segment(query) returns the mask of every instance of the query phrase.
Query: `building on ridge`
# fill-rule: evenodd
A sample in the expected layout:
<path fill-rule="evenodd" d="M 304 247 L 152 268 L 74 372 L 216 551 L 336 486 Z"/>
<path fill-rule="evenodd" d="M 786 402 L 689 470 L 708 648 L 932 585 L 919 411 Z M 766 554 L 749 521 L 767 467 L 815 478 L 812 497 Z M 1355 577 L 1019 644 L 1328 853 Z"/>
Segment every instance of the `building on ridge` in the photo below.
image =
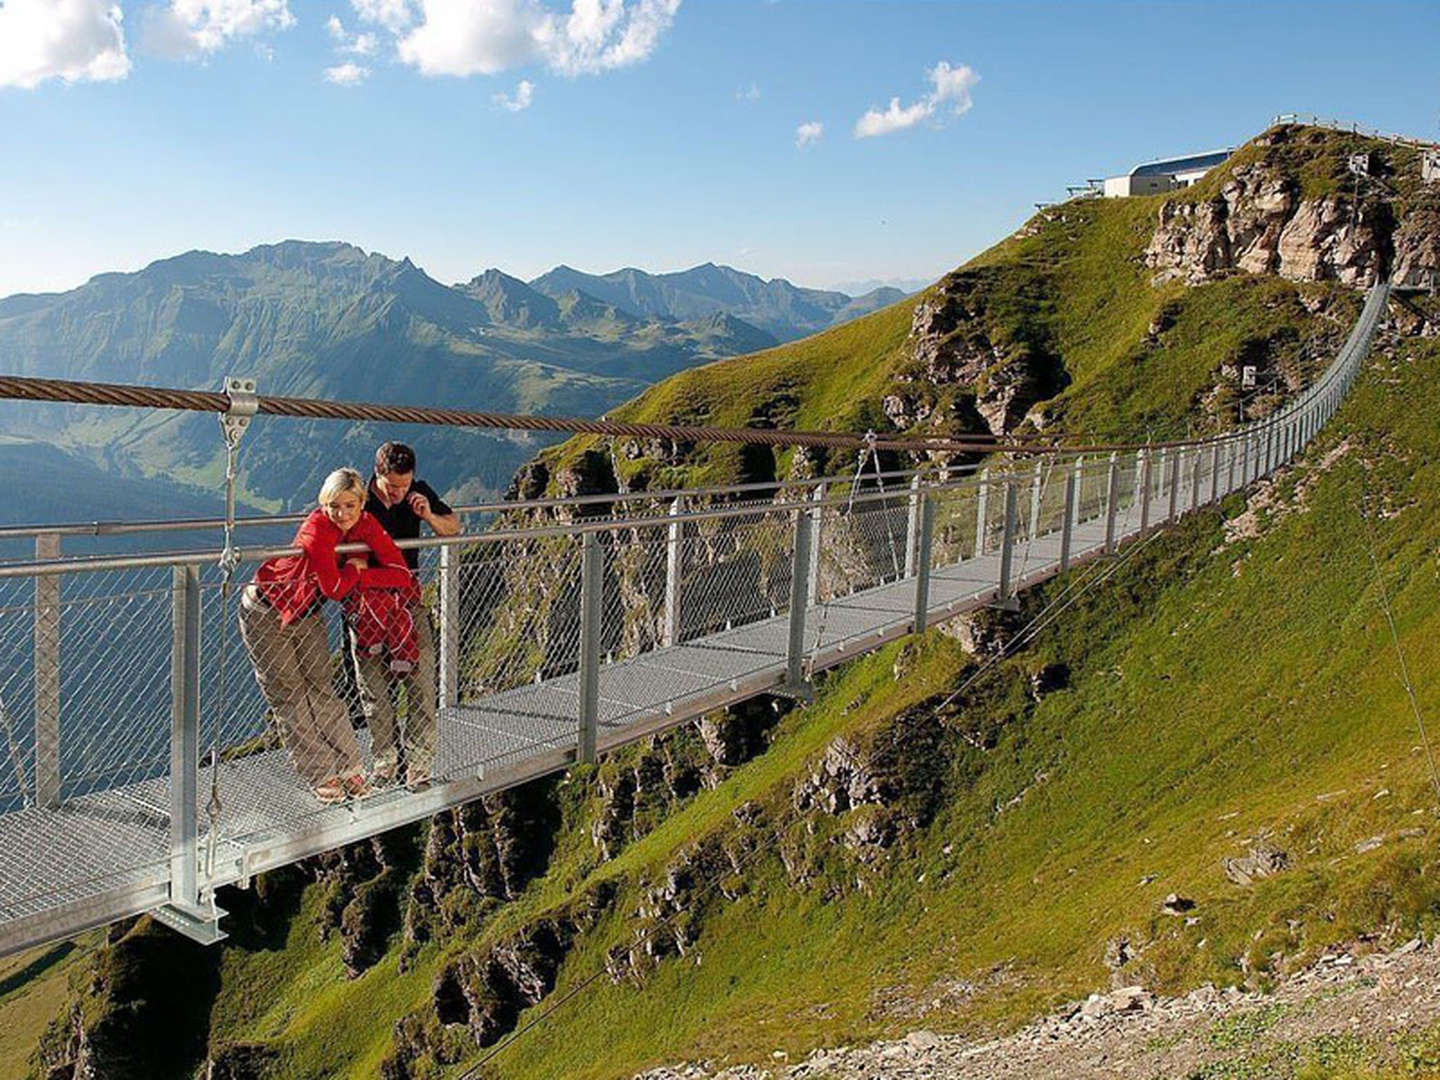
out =
<path fill-rule="evenodd" d="M 1121 197 L 1155 194 L 1190 186 L 1195 183 L 1211 169 L 1227 160 L 1234 148 L 1153 161 L 1138 165 L 1126 175 L 1104 179 L 1104 193 L 1105 197 Z"/>

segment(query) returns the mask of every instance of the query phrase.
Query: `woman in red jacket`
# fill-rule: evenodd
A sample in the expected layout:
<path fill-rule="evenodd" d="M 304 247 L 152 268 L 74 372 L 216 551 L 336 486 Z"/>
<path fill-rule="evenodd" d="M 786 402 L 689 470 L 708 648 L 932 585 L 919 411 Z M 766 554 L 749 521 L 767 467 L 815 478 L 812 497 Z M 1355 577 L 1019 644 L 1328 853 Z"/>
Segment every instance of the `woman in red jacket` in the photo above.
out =
<path fill-rule="evenodd" d="M 366 483 L 356 470 L 344 468 L 329 474 L 319 494 L 319 507 L 301 523 L 293 543 L 302 553 L 274 558 L 262 564 L 241 594 L 239 624 L 262 694 L 274 713 L 282 740 L 301 775 L 322 803 L 334 803 L 369 793 L 363 758 L 345 707 L 333 690 L 327 632 L 319 611 L 325 599 L 341 600 L 359 588 L 406 588 L 414 582 L 403 555 L 378 521 L 364 510 Z M 338 555 L 340 544 L 364 542 L 372 554 Z"/>

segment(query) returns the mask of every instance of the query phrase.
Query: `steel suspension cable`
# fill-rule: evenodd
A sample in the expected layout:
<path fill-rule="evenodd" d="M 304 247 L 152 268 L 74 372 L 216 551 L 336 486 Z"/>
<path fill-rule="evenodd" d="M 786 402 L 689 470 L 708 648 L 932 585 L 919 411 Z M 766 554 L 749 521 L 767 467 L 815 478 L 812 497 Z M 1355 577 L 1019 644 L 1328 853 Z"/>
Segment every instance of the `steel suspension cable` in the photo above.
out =
<path fill-rule="evenodd" d="M 870 446 L 863 433 L 681 425 L 358 402 L 344 402 L 267 395 L 258 398 L 258 413 L 296 418 L 401 423 L 549 433 L 785 447 L 798 446 L 837 449 L 864 449 Z M 8 400 L 226 413 L 234 403 L 227 393 L 8 375 L 0 375 L 0 400 Z M 895 435 L 874 440 L 877 449 L 917 452 L 988 453 L 1002 448 L 1013 453 L 1100 452 L 1134 450 L 1145 444 L 1122 443 L 1068 444 L 1047 439 L 1012 437 L 1002 443 L 993 436 L 946 435 L 924 436 Z M 1190 446 L 1214 441 L 1203 439 L 1153 444 L 1159 446 Z"/>

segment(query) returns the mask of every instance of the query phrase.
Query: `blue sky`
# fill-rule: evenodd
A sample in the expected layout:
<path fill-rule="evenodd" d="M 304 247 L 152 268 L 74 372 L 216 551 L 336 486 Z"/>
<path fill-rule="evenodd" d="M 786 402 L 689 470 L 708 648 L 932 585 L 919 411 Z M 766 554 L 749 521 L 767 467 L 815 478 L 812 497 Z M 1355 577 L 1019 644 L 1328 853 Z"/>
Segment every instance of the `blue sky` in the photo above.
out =
<path fill-rule="evenodd" d="M 1304 110 L 1432 138 L 1440 137 L 1440 3 L 862 3 L 843 0 L 72 0 L 0 0 L 0 294 L 69 288 L 104 270 L 128 270 L 193 247 L 231 252 L 284 238 L 343 239 L 397 258 L 405 254 L 440 280 L 453 283 L 494 265 L 527 279 L 560 262 L 598 273 L 628 264 L 662 272 L 710 260 L 816 287 L 865 278 L 933 278 L 1006 234 L 1067 184 L 1124 170 L 1140 159 L 1243 142 L 1279 112 Z"/>

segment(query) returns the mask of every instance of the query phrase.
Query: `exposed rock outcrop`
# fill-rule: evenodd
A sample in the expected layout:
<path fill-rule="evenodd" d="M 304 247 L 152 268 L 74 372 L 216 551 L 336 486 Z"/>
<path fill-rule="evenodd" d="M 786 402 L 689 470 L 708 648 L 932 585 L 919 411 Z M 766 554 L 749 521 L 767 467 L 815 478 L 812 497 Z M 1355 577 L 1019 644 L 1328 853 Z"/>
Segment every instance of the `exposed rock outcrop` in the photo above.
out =
<path fill-rule="evenodd" d="M 1157 227 L 1143 257 L 1157 285 L 1178 279 L 1195 286 L 1234 272 L 1274 274 L 1296 281 L 1335 281 L 1352 286 L 1368 286 L 1389 273 L 1397 285 L 1429 287 L 1440 274 L 1440 194 L 1420 187 L 1413 176 L 1399 187 L 1389 181 L 1388 148 L 1372 154 L 1379 175 L 1356 184 L 1343 179 L 1333 181 L 1327 193 L 1303 197 L 1300 183 L 1280 160 L 1295 140 L 1316 138 L 1313 130 L 1280 126 L 1256 141 L 1265 152 L 1236 166 L 1216 195 L 1201 199 L 1187 193 L 1167 200 L 1160 209 Z"/>
<path fill-rule="evenodd" d="M 951 429 L 977 414 L 992 435 L 1012 431 L 1034 404 L 1059 390 L 1062 371 L 1045 332 L 1027 322 L 1002 334 L 989 326 L 984 273 L 977 271 L 958 271 L 949 275 L 915 305 L 909 341 L 912 362 L 899 376 L 900 387 L 881 402 L 886 414 L 897 427 L 907 428 L 926 421 Z M 937 390 L 964 387 L 968 393 L 947 403 Z"/>

